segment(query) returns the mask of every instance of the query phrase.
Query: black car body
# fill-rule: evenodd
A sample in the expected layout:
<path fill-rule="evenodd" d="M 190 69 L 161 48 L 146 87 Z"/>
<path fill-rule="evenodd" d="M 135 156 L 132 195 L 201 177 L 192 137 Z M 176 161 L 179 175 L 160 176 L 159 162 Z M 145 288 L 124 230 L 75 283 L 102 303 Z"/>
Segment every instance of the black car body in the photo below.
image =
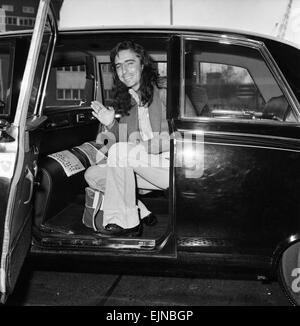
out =
<path fill-rule="evenodd" d="M 208 265 L 213 270 L 228 268 L 234 273 L 234 267 L 246 267 L 257 277 L 279 278 L 292 303 L 300 304 L 300 204 L 298 193 L 300 189 L 300 74 L 297 64 L 300 60 L 300 51 L 296 47 L 264 36 L 244 34 L 232 31 L 174 28 L 121 28 L 57 31 L 54 15 L 49 8 L 49 0 L 42 0 L 34 31 L 2 33 L 0 46 L 2 67 L 0 117 L 0 240 L 1 255 L 0 288 L 2 303 L 13 290 L 23 262 L 28 251 L 37 256 L 55 256 L 104 261 L 107 267 L 110 263 L 150 263 L 158 269 L 178 268 L 196 275 L 202 265 Z M 156 61 L 161 75 L 167 79 L 167 116 L 171 135 L 170 184 L 168 191 L 162 192 L 156 191 L 140 197 L 158 217 L 158 224 L 153 227 L 144 226 L 144 233 L 139 238 L 119 237 L 103 237 L 82 225 L 85 182 L 83 176 L 85 169 L 93 163 L 85 150 L 97 137 L 99 123 L 91 114 L 90 102 L 95 99 L 111 105 L 111 75 L 109 61 L 109 51 L 118 41 L 130 39 L 144 46 Z M 187 96 L 193 105 L 193 111 L 187 111 Z M 71 156 L 77 164 L 67 161 Z"/>

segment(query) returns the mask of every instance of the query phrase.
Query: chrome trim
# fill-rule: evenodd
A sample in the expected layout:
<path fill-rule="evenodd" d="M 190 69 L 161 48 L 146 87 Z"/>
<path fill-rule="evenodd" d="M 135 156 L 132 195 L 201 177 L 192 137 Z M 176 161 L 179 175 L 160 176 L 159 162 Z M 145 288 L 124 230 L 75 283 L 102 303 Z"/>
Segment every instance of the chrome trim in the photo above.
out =
<path fill-rule="evenodd" d="M 37 115 L 41 107 L 41 105 L 40 105 L 43 101 L 44 94 L 45 90 L 45 83 L 43 83 L 43 80 L 46 80 L 48 74 L 49 68 L 49 64 L 48 67 L 45 65 L 44 64 L 42 71 L 41 77 L 37 94 L 36 93 L 36 98 L 34 110 L 33 109 L 32 116 L 33 116 Z M 47 58 L 49 57 L 49 49 L 51 46 L 52 39 L 52 35 L 50 37 L 50 41 L 49 46 L 47 49 L 46 55 L 45 57 L 47 62 Z"/>
<path fill-rule="evenodd" d="M 272 135 L 256 134 L 234 132 L 230 132 L 222 131 L 223 132 L 215 131 L 204 131 L 204 136 L 205 135 L 227 135 L 238 136 L 249 137 L 264 138 L 274 140 L 274 139 L 290 141 L 294 141 L 299 143 L 300 145 L 300 139 L 296 138 L 292 138 L 276 136 Z M 178 132 L 181 132 L 189 134 L 196 134 L 197 132 L 197 130 L 182 129 L 181 127 L 181 129 L 177 129 Z M 203 131 L 200 131 L 199 129 L 199 133 L 203 134 Z"/>
<path fill-rule="evenodd" d="M 43 67 L 43 71 L 41 79 L 42 89 L 42 91 L 40 86 L 38 95 L 39 101 L 37 101 L 36 106 L 34 110 L 34 113 L 38 115 L 42 115 L 43 103 L 45 98 L 47 85 L 47 81 L 48 81 L 51 68 L 51 64 L 46 65 L 46 63 Z M 52 34 L 50 38 L 49 45 L 46 55 L 46 62 L 49 61 L 50 64 L 54 55 L 55 50 L 55 46 L 57 38 L 57 26 L 56 21 L 51 10 L 48 13 L 50 19 L 49 20 L 51 28 Z M 50 55 L 49 53 L 50 50 Z"/>
<path fill-rule="evenodd" d="M 179 91 L 180 95 L 179 101 L 180 105 L 179 112 L 180 117 L 182 117 L 184 112 L 185 104 L 185 51 L 184 42 L 185 40 L 183 36 L 181 36 L 180 39 L 180 87 Z"/>
<path fill-rule="evenodd" d="M 270 146 L 256 145 L 237 144 L 222 142 L 210 142 L 204 141 L 205 144 L 218 145 L 232 146 L 237 147 L 252 148 L 269 149 L 282 151 L 291 152 L 300 153 L 300 150 L 283 148 Z"/>
<path fill-rule="evenodd" d="M 32 35 L 33 31 L 33 29 L 29 30 L 25 30 L 13 31 L 0 32 L 0 34 L 1 38 L 10 37 L 16 36 L 17 37 L 23 35 Z"/>
<path fill-rule="evenodd" d="M 276 125 L 293 126 L 297 126 L 298 128 L 299 124 L 298 121 L 294 122 L 288 121 L 284 121 L 268 119 L 256 119 L 234 118 L 228 117 L 224 118 L 218 117 L 197 116 L 195 117 L 179 117 L 178 119 L 179 121 L 194 122 L 198 123 L 215 122 L 233 123 L 252 124 L 265 124 L 263 125 L 269 124 L 273 126 Z"/>
<path fill-rule="evenodd" d="M 283 151 L 296 152 L 300 152 L 300 140 L 296 138 L 289 138 L 277 136 L 262 135 L 258 134 L 239 133 L 227 132 L 223 132 L 205 131 L 204 134 L 204 138 L 206 134 L 207 135 L 230 135 L 239 137 L 260 138 L 267 139 L 272 141 L 277 140 L 292 141 L 299 143 L 299 150 L 295 149 L 283 148 L 273 146 L 253 145 L 241 144 L 237 144 L 222 142 L 217 142 L 219 141 L 213 142 L 205 141 L 202 143 L 207 144 L 224 145 L 240 147 L 262 148 L 269 149 L 274 149 Z M 179 129 L 176 131 L 189 134 L 197 134 L 197 131 Z"/>
<path fill-rule="evenodd" d="M 208 238 L 202 237 L 198 236 L 200 237 L 178 237 L 177 241 L 177 245 L 181 250 L 189 248 L 193 248 L 198 247 L 198 248 L 209 247 L 207 248 L 216 247 L 232 247 L 232 243 L 228 240 L 224 239 Z"/>
<path fill-rule="evenodd" d="M 222 35 L 218 34 L 210 33 L 199 33 L 200 35 L 191 36 L 191 34 L 187 33 L 181 34 L 181 37 L 185 40 L 208 41 L 213 42 L 224 43 L 232 45 L 238 45 L 250 47 L 250 45 L 254 48 L 258 49 L 257 48 L 262 44 L 264 44 L 260 41 L 257 41 L 246 37 L 246 36 L 242 37 L 239 35 L 233 36 L 235 35 L 226 35 L 224 32 Z"/>
<path fill-rule="evenodd" d="M 44 17 L 44 20 L 40 22 L 40 24 L 36 25 L 32 36 L 31 43 L 28 55 L 27 62 L 31 62 L 31 65 L 26 64 L 24 73 L 19 97 L 14 121 L 14 125 L 17 127 L 24 128 L 25 123 L 26 119 L 29 102 L 30 101 L 31 91 L 34 79 L 36 69 L 36 65 L 38 60 L 38 55 L 40 51 L 40 46 L 42 42 L 43 35 L 43 31 L 47 18 L 47 12 L 50 0 L 40 0 L 40 7 L 38 13 L 37 11 L 36 22 L 42 19 L 39 17 Z M 37 47 L 32 46 L 36 43 L 40 45 Z"/>
<path fill-rule="evenodd" d="M 276 147 L 272 146 L 254 145 L 238 144 L 222 142 L 215 142 L 203 141 L 203 144 L 215 145 L 226 146 L 237 147 L 250 148 L 269 149 L 288 152 L 299 153 L 300 153 L 300 148 L 299 150 L 295 149 L 291 149 Z M 198 142 L 196 143 L 200 143 L 202 142 Z"/>

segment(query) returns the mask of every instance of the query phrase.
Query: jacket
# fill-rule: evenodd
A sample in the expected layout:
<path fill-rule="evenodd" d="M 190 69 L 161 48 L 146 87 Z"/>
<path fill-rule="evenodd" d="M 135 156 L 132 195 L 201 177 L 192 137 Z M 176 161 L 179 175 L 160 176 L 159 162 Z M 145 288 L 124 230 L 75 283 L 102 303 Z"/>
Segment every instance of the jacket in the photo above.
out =
<path fill-rule="evenodd" d="M 166 117 L 166 88 L 158 88 L 154 86 L 153 98 L 152 102 L 148 107 L 150 123 L 154 136 L 153 138 L 147 141 L 142 141 L 140 137 L 138 122 L 138 107 L 134 103 L 128 115 L 122 116 L 118 123 L 116 119 L 114 124 L 108 131 L 114 135 L 115 141 L 128 141 L 137 140 L 144 145 L 149 153 L 154 154 L 160 154 L 158 153 L 169 151 L 169 143 L 170 141 L 168 123 Z"/>

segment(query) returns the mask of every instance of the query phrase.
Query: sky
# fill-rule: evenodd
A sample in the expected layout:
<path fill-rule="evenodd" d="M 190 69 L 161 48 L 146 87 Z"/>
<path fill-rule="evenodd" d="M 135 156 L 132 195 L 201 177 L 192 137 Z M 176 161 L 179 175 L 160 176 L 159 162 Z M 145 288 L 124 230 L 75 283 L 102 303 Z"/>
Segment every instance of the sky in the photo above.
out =
<path fill-rule="evenodd" d="M 83 0 L 64 0 L 61 12 L 60 28 L 96 26 L 153 25 L 164 25 L 195 26 L 238 29 L 245 31 L 253 31 L 259 33 L 275 36 L 278 34 L 279 27 L 283 20 L 289 0 Z M 300 0 L 293 0 L 287 27 L 285 35 L 285 39 L 300 46 Z M 171 14 L 171 4 L 173 9 Z"/>

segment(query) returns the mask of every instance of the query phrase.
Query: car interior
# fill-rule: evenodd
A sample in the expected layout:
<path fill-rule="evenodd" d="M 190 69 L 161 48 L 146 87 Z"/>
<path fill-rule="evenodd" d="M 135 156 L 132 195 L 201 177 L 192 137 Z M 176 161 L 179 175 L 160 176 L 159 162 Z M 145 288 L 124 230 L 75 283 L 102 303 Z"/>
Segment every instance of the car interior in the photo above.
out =
<path fill-rule="evenodd" d="M 57 241 L 61 244 L 72 246 L 105 247 L 115 247 L 118 242 L 125 249 L 127 245 L 151 249 L 163 241 L 168 234 L 172 226 L 169 216 L 169 192 L 157 190 L 145 193 L 137 190 L 137 198 L 141 199 L 149 210 L 157 217 L 158 223 L 154 226 L 143 225 L 143 232 L 137 242 L 134 238 L 107 237 L 103 238 L 91 228 L 87 228 L 82 222 L 85 202 L 85 189 L 88 185 L 84 179 L 84 172 L 94 162 L 86 150 L 92 146 L 97 147 L 102 145 L 95 142 L 98 133 L 101 127 L 99 121 L 93 117 L 90 105 L 91 101 L 96 99 L 108 106 L 111 102 L 112 76 L 109 57 L 109 51 L 120 41 L 130 36 L 118 37 L 110 36 L 98 38 L 97 35 L 76 37 L 72 36 L 62 37 L 58 40 L 48 81 L 43 108 L 43 113 L 47 118 L 42 135 L 38 167 L 37 184 L 34 200 L 34 230 L 35 238 L 40 240 L 44 245 L 50 245 Z M 167 43 L 166 39 L 139 38 L 134 40 L 147 49 L 157 64 L 161 77 L 166 77 L 166 56 Z M 116 119 L 120 116 L 116 111 Z"/>

